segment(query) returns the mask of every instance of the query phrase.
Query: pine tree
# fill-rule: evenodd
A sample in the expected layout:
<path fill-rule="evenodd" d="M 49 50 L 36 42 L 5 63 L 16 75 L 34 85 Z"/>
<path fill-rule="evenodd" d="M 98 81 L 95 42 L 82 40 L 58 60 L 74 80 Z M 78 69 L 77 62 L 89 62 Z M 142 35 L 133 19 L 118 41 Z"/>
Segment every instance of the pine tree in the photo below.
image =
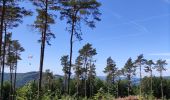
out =
<path fill-rule="evenodd" d="M 69 56 L 67 55 L 63 56 L 62 56 L 60 60 L 61 60 L 61 64 L 63 68 L 62 70 L 64 73 L 64 91 L 66 92 L 67 91 L 67 87 L 68 81 L 67 83 L 69 72 Z"/>
<path fill-rule="evenodd" d="M 5 53 L 6 44 L 5 39 L 6 39 L 5 37 L 7 33 L 8 29 L 11 29 L 18 26 L 21 22 L 22 23 L 23 18 L 24 16 L 28 16 L 32 14 L 32 12 L 27 10 L 24 10 L 26 9 L 22 7 L 22 8 L 20 7 L 16 4 L 17 0 L 16 1 L 15 3 L 13 0 L 7 0 L 5 1 L 3 0 L 3 3 L 6 5 L 2 5 L 0 9 L 1 10 L 3 11 L 0 19 L 2 19 L 0 20 L 4 22 L 1 22 L 2 31 L 0 35 L 0 50 L 2 46 L 2 42 L 3 30 L 5 34 L 4 37 L 4 45 L 3 56 L 1 60 L 3 64 L 2 65 L 1 81 L 1 95 L 2 97 L 3 87 L 4 75 L 4 71 L 5 59 L 4 59 L 6 54 Z M 1 50 L 0 52 L 0 56 L 2 56 Z"/>
<path fill-rule="evenodd" d="M 162 100 L 164 100 L 163 86 L 163 81 L 162 83 L 163 77 L 162 78 L 163 71 L 167 71 L 166 70 L 165 66 L 167 65 L 166 60 L 159 59 L 159 61 L 158 59 L 155 65 L 156 70 L 160 73 L 161 85 L 160 83 L 161 89 Z"/>
<path fill-rule="evenodd" d="M 80 92 L 79 93 L 80 88 L 79 87 L 81 83 L 81 80 L 83 76 L 83 68 L 82 70 L 83 64 L 83 60 L 81 56 L 78 56 L 76 59 L 74 68 L 73 68 L 75 73 L 76 85 L 76 89 L 77 93 L 76 93 L 78 98 L 79 98 Z"/>
<path fill-rule="evenodd" d="M 136 68 L 137 67 L 139 67 L 140 71 L 140 100 L 141 100 L 142 90 L 142 82 L 141 84 L 142 76 L 142 67 L 146 62 L 146 61 L 143 56 L 143 54 L 140 54 L 135 61 Z"/>
<path fill-rule="evenodd" d="M 135 67 L 134 63 L 131 58 L 129 58 L 126 63 L 123 69 L 123 74 L 127 77 L 128 83 L 128 96 L 131 95 L 132 91 L 131 80 L 133 76 L 134 76 L 136 71 L 136 67 Z"/>
<path fill-rule="evenodd" d="M 151 95 L 153 95 L 152 84 L 153 84 L 152 79 L 153 74 L 152 76 L 154 62 L 152 60 L 148 60 L 147 62 L 146 60 L 145 72 L 151 73 L 150 74 L 150 91 Z"/>
<path fill-rule="evenodd" d="M 93 95 L 93 89 L 96 76 L 96 70 L 95 72 L 96 68 L 96 67 L 94 63 L 95 62 L 90 61 L 89 70 L 88 75 L 89 87 L 90 93 L 90 97 L 94 96 Z"/>
<path fill-rule="evenodd" d="M 52 9 L 55 3 L 56 5 L 57 1 L 58 0 L 37 0 L 39 1 L 33 0 L 29 0 L 36 6 L 36 10 L 38 14 L 36 18 L 36 21 L 34 21 L 34 25 L 31 25 L 35 28 L 39 30 L 38 31 L 41 33 L 41 37 L 39 41 L 41 43 L 40 58 L 39 76 L 38 89 L 38 98 L 40 98 L 41 92 L 42 76 L 43 69 L 44 57 L 45 47 L 46 41 L 48 45 L 52 45 L 50 43 L 51 38 L 55 38 L 55 37 L 54 33 L 51 32 L 50 27 L 51 24 L 55 24 L 55 20 L 54 19 L 55 15 L 49 12 L 54 9 Z"/>
<path fill-rule="evenodd" d="M 101 13 L 100 13 L 98 8 L 99 8 L 101 4 L 96 0 L 59 0 L 60 6 L 59 4 L 60 9 L 61 19 L 66 19 L 68 25 L 67 29 L 70 34 L 70 59 L 69 66 L 70 66 L 69 70 L 70 74 L 68 78 L 68 94 L 70 90 L 70 88 L 69 83 L 70 85 L 70 80 L 72 64 L 73 42 L 75 41 L 74 38 L 79 39 L 77 40 L 82 40 L 81 34 L 82 36 L 81 26 L 81 22 L 83 22 L 90 27 L 93 28 L 95 27 L 95 23 L 96 21 L 100 21 L 100 17 Z"/>
<path fill-rule="evenodd" d="M 116 95 L 118 99 L 119 96 L 119 86 L 121 79 L 122 74 L 123 76 L 123 71 L 121 70 L 117 70 L 115 74 L 117 79 L 117 86 L 116 90 L 117 88 Z"/>
<path fill-rule="evenodd" d="M 84 87 L 85 85 L 84 90 L 85 88 L 84 92 L 85 91 L 84 95 L 86 98 L 87 94 L 87 81 L 88 75 L 87 77 L 89 68 L 89 62 L 93 57 L 94 56 L 97 54 L 96 49 L 93 48 L 91 44 L 88 43 L 84 45 L 82 49 L 79 50 L 79 54 L 82 58 L 83 62 L 84 72 L 83 71 L 84 75 L 84 82 L 85 80 Z"/>
<path fill-rule="evenodd" d="M 112 59 L 110 56 L 108 59 L 107 57 L 107 64 L 104 71 L 103 72 L 107 74 L 107 76 L 106 80 L 108 84 L 108 93 L 110 93 L 110 91 L 111 85 L 112 87 L 115 82 L 117 69 L 116 64 Z"/>

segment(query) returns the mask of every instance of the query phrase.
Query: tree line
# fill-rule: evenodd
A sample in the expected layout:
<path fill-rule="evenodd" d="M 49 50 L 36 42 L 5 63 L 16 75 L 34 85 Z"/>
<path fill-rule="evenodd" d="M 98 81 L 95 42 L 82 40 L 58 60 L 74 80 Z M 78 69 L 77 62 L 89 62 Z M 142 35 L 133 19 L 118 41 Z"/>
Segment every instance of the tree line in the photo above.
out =
<path fill-rule="evenodd" d="M 67 92 L 68 88 L 69 66 L 69 55 L 63 55 L 60 60 L 61 60 L 61 65 L 64 76 L 56 77 L 50 70 L 46 70 L 42 75 L 42 83 L 41 100 L 56 100 L 60 99 L 67 100 L 72 98 L 74 100 L 76 99 L 81 100 L 84 98 L 91 100 L 92 99 L 98 100 L 100 98 L 105 98 L 106 100 L 115 98 L 124 97 L 132 95 L 139 95 L 139 98 L 144 99 L 153 100 L 156 98 L 168 99 L 170 97 L 169 93 L 170 89 L 169 85 L 170 81 L 168 78 L 162 76 L 162 72 L 166 70 L 165 66 L 167 65 L 166 61 L 161 59 L 156 61 L 150 60 L 145 59 L 142 54 L 137 57 L 135 61 L 130 58 L 128 59 L 123 68 L 117 67 L 116 63 L 110 56 L 106 60 L 106 65 L 103 71 L 106 75 L 106 78 L 102 80 L 96 74 L 96 62 L 95 55 L 97 55 L 97 51 L 90 43 L 86 43 L 79 51 L 79 55 L 78 55 L 73 66 L 72 76 L 70 82 L 70 97 L 66 97 L 68 96 Z M 14 97 L 18 100 L 26 99 L 31 100 L 37 100 L 38 92 L 38 82 L 39 81 L 35 80 L 17 89 Z M 8 100 L 10 97 L 10 92 L 6 91 L 5 90 L 4 95 L 5 99 L 3 100 Z M 154 70 L 160 72 L 160 77 L 155 77 L 152 73 Z M 4 89 L 10 91 L 10 87 L 11 83 L 5 83 Z M 139 73 L 143 71 L 150 74 L 147 76 L 143 76 Z M 137 78 L 137 75 L 142 77 Z M 139 81 L 134 80 L 139 79 Z M 138 63 L 141 62 L 143 63 Z"/>
<path fill-rule="evenodd" d="M 70 45 L 69 66 L 68 83 L 67 90 L 67 94 L 71 93 L 70 92 L 70 82 L 71 70 L 73 66 L 72 61 L 73 45 L 74 39 L 82 40 L 81 34 L 82 35 L 81 27 L 81 23 L 83 23 L 88 26 L 95 29 L 95 25 L 96 21 L 100 21 L 100 16 L 101 14 L 98 8 L 102 5 L 96 0 L 85 0 L 87 1 L 81 0 L 29 0 L 35 7 L 37 15 L 35 20 L 31 27 L 35 28 L 41 35 L 40 39 L 37 41 L 40 42 L 41 47 L 40 52 L 40 60 L 39 73 L 38 90 L 38 94 L 37 99 L 42 99 L 40 98 L 41 92 L 41 88 L 43 69 L 44 56 L 45 48 L 46 44 L 51 46 L 50 42 L 51 38 L 55 38 L 55 34 L 51 31 L 50 26 L 55 23 L 56 16 L 60 16 L 61 21 L 62 20 L 66 20 L 67 25 L 66 28 L 68 32 L 69 34 L 70 32 Z M 28 10 L 23 7 L 20 6 L 21 0 L 1 0 L 0 3 L 0 8 L 1 14 L 0 18 L 1 22 L 0 33 L 0 50 L 3 49 L 0 53 L 1 60 L 2 64 L 1 69 L 2 69 L 1 78 L 1 99 L 3 99 L 3 95 L 4 89 L 3 90 L 4 84 L 4 68 L 6 61 L 5 62 L 6 56 L 6 35 L 7 29 L 11 29 L 17 27 L 23 21 L 23 17 L 28 16 L 32 16 L 33 12 Z M 57 13 L 59 12 L 60 14 Z M 4 46 L 3 44 L 4 41 Z"/>
<path fill-rule="evenodd" d="M 79 54 L 74 63 L 73 62 L 73 56 L 74 41 L 77 40 L 82 41 L 82 36 L 81 25 L 84 24 L 91 28 L 95 28 L 96 22 L 101 21 L 100 17 L 101 13 L 99 9 L 102 4 L 96 0 L 29 0 L 35 8 L 37 16 L 34 22 L 31 26 L 33 28 L 40 34 L 40 38 L 38 41 L 41 47 L 40 50 L 39 78 L 38 81 L 33 82 L 25 86 L 17 91 L 15 86 L 16 82 L 17 65 L 17 61 L 21 59 L 20 54 L 25 50 L 20 44 L 18 40 L 13 40 L 11 37 L 13 33 L 9 32 L 9 30 L 18 27 L 23 21 L 23 17 L 31 16 L 35 13 L 20 6 L 21 0 L 0 0 L 0 12 L 1 10 L 0 18 L 1 22 L 0 27 L 0 58 L 1 65 L 0 69 L 1 73 L 1 90 L 0 92 L 2 100 L 5 100 L 6 91 L 5 89 L 6 83 L 4 86 L 4 68 L 9 66 L 10 74 L 10 92 L 9 99 L 12 100 L 18 99 L 22 93 L 17 93 L 18 91 L 20 92 L 24 87 L 25 95 L 29 94 L 28 98 L 36 94 L 36 100 L 42 100 L 44 95 L 50 95 L 49 97 L 53 98 L 57 92 L 57 97 L 62 98 L 58 96 L 58 94 L 67 95 L 72 95 L 74 94 L 76 98 L 84 97 L 89 98 L 98 95 L 104 95 L 106 89 L 107 93 L 119 98 L 121 89 L 125 89 L 128 97 L 128 95 L 134 95 L 133 90 L 136 86 L 132 84 L 132 78 L 136 75 L 136 71 L 139 69 L 140 82 L 139 83 L 139 96 L 141 100 L 143 93 L 143 85 L 142 70 L 150 74 L 150 95 L 153 95 L 155 92 L 153 86 L 154 80 L 152 79 L 153 75 L 153 70 L 157 70 L 160 74 L 161 98 L 164 99 L 164 80 L 162 75 L 165 70 L 166 61 L 161 59 L 156 61 L 148 60 L 144 59 L 143 54 L 139 55 L 135 61 L 129 58 L 122 69 L 118 69 L 114 60 L 110 56 L 107 60 L 107 64 L 103 72 L 107 75 L 105 84 L 104 82 L 96 79 L 96 64 L 95 66 L 96 59 L 94 58 L 97 53 L 96 49 L 92 47 L 92 44 L 88 43 L 79 50 Z M 50 40 L 55 37 L 55 33 L 51 31 L 50 26 L 56 24 L 57 15 L 60 19 L 66 21 L 67 26 L 65 26 L 67 31 L 70 35 L 70 40 L 69 42 L 70 46 L 69 55 L 65 55 L 61 57 L 61 64 L 63 68 L 64 75 L 63 79 L 55 79 L 51 71 L 47 71 L 44 76 L 43 70 L 44 54 L 46 45 L 51 45 Z M 127 78 L 126 82 L 122 81 L 122 76 Z M 100 83 L 101 86 L 96 87 L 96 81 Z M 123 88 L 122 84 L 126 84 L 127 89 Z M 104 91 L 101 87 L 105 87 Z M 74 75 L 74 78 L 71 77 Z"/>

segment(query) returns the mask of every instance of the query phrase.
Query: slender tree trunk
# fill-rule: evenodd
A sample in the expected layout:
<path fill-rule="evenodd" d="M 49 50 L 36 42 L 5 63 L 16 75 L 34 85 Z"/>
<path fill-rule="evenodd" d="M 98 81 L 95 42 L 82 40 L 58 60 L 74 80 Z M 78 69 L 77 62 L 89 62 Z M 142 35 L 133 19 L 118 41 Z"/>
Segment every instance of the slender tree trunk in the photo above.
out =
<path fill-rule="evenodd" d="M 67 90 L 67 76 L 65 72 L 64 79 L 64 92 L 68 91 Z"/>
<path fill-rule="evenodd" d="M 77 97 L 79 100 L 79 80 L 77 80 Z"/>
<path fill-rule="evenodd" d="M 141 67 L 141 63 L 140 66 L 140 100 L 141 100 L 142 90 L 142 83 L 141 82 L 142 78 Z"/>
<path fill-rule="evenodd" d="M 90 96 L 91 98 L 93 94 L 92 85 L 92 63 L 91 65 L 92 61 L 92 57 L 90 60 L 90 70 L 91 74 L 90 72 L 89 77 L 90 89 Z"/>
<path fill-rule="evenodd" d="M 164 100 L 163 88 L 162 75 L 162 70 L 160 73 L 161 85 L 161 90 L 162 100 Z"/>
<path fill-rule="evenodd" d="M 6 49 L 5 51 L 6 47 L 6 36 L 7 32 L 6 31 L 6 23 L 5 26 L 5 33 L 4 40 L 3 53 L 3 57 L 2 61 L 3 59 L 2 64 L 2 69 L 1 82 L 1 98 L 3 98 L 3 94 L 4 90 L 3 89 L 4 77 L 4 73 L 5 61 Z"/>
<path fill-rule="evenodd" d="M 17 59 L 16 60 L 16 62 L 14 75 L 14 80 L 13 91 L 13 95 L 14 93 L 13 99 L 16 100 L 16 83 L 17 71 L 17 66 L 18 62 Z M 18 54 L 16 49 L 16 58 L 17 58 L 18 58 Z"/>
<path fill-rule="evenodd" d="M 68 80 L 67 93 L 70 94 L 70 82 L 71 72 L 72 64 L 72 60 L 73 46 L 73 37 L 74 33 L 75 21 L 73 17 L 72 30 L 71 31 L 70 44 L 70 57 L 69 61 L 70 59 L 69 64 L 69 69 Z"/>
<path fill-rule="evenodd" d="M 1 1 L 3 2 L 3 4 L 1 8 L 2 10 L 1 18 L 1 22 L 0 26 L 1 24 L 0 29 L 0 62 L 2 62 L 2 57 L 1 59 L 2 55 L 1 51 L 2 49 L 2 44 L 3 30 L 4 30 L 3 27 L 4 23 L 5 9 L 6 0 Z M 4 70 L 2 66 L 1 68 L 0 66 L 0 70 L 2 68 L 1 79 L 1 92 L 0 90 L 1 94 L 0 92 L 1 98 L 0 99 L 2 99 L 2 96 L 3 92 L 2 94 L 3 90 L 3 73 L 4 75 L 3 70 Z"/>
<path fill-rule="evenodd" d="M 128 97 L 131 93 L 131 79 L 129 74 L 128 77 Z"/>
<path fill-rule="evenodd" d="M 117 82 L 117 99 L 119 96 L 119 82 L 120 78 Z"/>
<path fill-rule="evenodd" d="M 43 53 L 43 42 L 42 44 L 41 42 L 41 46 L 40 57 L 40 62 L 39 73 L 39 77 L 38 90 L 38 98 L 39 98 L 41 90 L 41 85 L 42 81 L 41 83 L 42 79 L 42 73 L 43 67 L 42 69 L 42 64 L 43 56 L 42 58 L 43 54 L 42 51 Z M 42 35 L 41 39 L 42 37 L 42 42 L 45 40 L 43 40 L 44 36 L 44 33 L 42 31 Z"/>
<path fill-rule="evenodd" d="M 87 95 L 87 58 L 85 58 L 85 98 Z"/>
<path fill-rule="evenodd" d="M 13 87 L 12 83 L 13 85 L 12 78 L 12 73 L 13 75 L 12 71 L 12 67 L 10 63 L 10 100 L 14 100 L 12 99 L 13 93 L 13 88 L 12 85 Z"/>
<path fill-rule="evenodd" d="M 150 66 L 151 73 L 151 77 L 150 75 L 151 79 L 151 95 L 153 95 L 152 84 L 152 70 Z M 152 99 L 152 98 L 151 97 L 151 99 Z"/>
<path fill-rule="evenodd" d="M 47 21 L 48 7 L 48 0 L 46 0 L 46 4 L 45 11 L 46 12 L 45 15 L 45 20 L 44 31 L 42 33 L 41 47 L 40 60 L 39 74 L 39 78 L 38 89 L 38 99 L 40 99 L 41 91 L 42 77 L 43 68 L 44 56 L 45 47 L 46 37 L 47 25 Z"/>
<path fill-rule="evenodd" d="M 13 100 L 13 72 L 12 69 L 13 71 L 12 67 L 12 63 L 10 62 L 9 61 L 10 65 L 9 64 L 10 72 L 10 100 Z M 11 55 L 10 51 L 11 52 L 10 44 L 11 45 L 9 40 L 8 49 L 8 55 L 9 57 Z"/>

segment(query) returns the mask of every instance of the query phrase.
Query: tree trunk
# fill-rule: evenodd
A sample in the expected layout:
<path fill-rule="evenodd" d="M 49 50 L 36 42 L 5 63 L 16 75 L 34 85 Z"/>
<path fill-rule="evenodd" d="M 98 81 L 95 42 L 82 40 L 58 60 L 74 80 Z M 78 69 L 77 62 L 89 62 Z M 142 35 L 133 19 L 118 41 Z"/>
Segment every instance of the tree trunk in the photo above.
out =
<path fill-rule="evenodd" d="M 128 97 L 131 93 L 131 78 L 130 77 L 132 76 L 128 75 Z"/>
<path fill-rule="evenodd" d="M 5 13 L 5 8 L 6 0 L 1 1 L 3 2 L 3 4 L 1 8 L 2 10 L 1 18 L 1 22 L 0 26 L 1 24 L 0 29 L 0 62 L 2 61 L 2 57 L 1 59 L 2 55 L 1 51 L 2 49 L 2 42 L 3 32 L 4 28 L 3 30 L 4 19 Z M 1 79 L 1 89 L 0 93 L 1 91 L 0 95 L 1 93 L 1 98 L 0 99 L 2 99 L 2 96 L 3 92 L 2 94 L 3 90 L 3 73 L 4 75 L 3 70 L 4 70 L 2 66 L 1 68 L 0 66 L 0 70 L 2 68 Z"/>
<path fill-rule="evenodd" d="M 162 75 L 162 70 L 160 73 L 161 85 L 161 90 L 162 100 L 164 100 L 163 88 Z"/>
<path fill-rule="evenodd" d="M 72 60 L 73 46 L 73 38 L 75 25 L 75 19 L 73 17 L 72 21 L 73 20 L 71 33 L 70 42 L 70 55 L 69 68 L 68 81 L 68 83 L 67 90 L 68 88 L 67 93 L 70 94 L 70 80 L 71 74 Z"/>
<path fill-rule="evenodd" d="M 141 63 L 140 66 L 140 100 L 141 100 L 142 90 L 142 85 L 141 80 L 142 80 L 141 67 Z"/>
<path fill-rule="evenodd" d="M 45 11 L 46 11 L 45 15 L 45 19 L 44 32 L 42 32 L 42 36 L 41 40 L 42 38 L 41 42 L 41 46 L 40 59 L 39 75 L 38 91 L 38 99 L 40 99 L 41 91 L 42 77 L 43 68 L 44 56 L 45 46 L 46 38 L 47 24 L 47 18 L 48 10 L 47 12 L 48 8 L 47 10 L 48 6 L 48 0 L 46 0 L 46 4 Z"/>
<path fill-rule="evenodd" d="M 87 58 L 85 58 L 85 66 L 84 64 L 85 68 L 85 98 L 87 95 Z"/>
<path fill-rule="evenodd" d="M 120 78 L 117 82 L 117 99 L 119 96 L 119 84 Z"/>
<path fill-rule="evenodd" d="M 10 70 L 9 68 L 10 72 L 10 98 L 8 99 L 13 100 L 13 72 L 12 65 L 13 67 L 12 62 L 9 62 L 9 66 Z M 11 47 L 10 49 L 11 46 L 10 41 L 9 39 L 8 48 L 8 54 L 9 58 L 11 54 L 10 51 L 11 53 Z"/>
<path fill-rule="evenodd" d="M 12 99 L 13 95 L 13 84 L 12 86 L 13 82 L 12 77 L 13 73 L 12 72 L 12 67 L 10 63 L 10 100 L 14 100 Z"/>
<path fill-rule="evenodd" d="M 152 84 L 152 70 L 150 66 L 151 74 L 151 95 L 153 95 Z M 151 99 L 152 99 L 152 98 L 151 97 Z"/>
<path fill-rule="evenodd" d="M 5 51 L 6 47 L 6 33 L 7 35 L 6 28 L 6 23 L 5 26 L 5 33 L 4 40 L 3 53 L 3 57 L 2 61 L 3 59 L 2 64 L 2 69 L 1 82 L 1 98 L 3 98 L 3 90 L 4 92 L 3 87 L 4 77 L 4 73 L 5 61 L 6 49 Z"/>
<path fill-rule="evenodd" d="M 79 82 L 78 84 L 79 80 L 77 80 L 77 97 L 79 100 Z"/>
<path fill-rule="evenodd" d="M 18 63 L 17 58 L 16 61 L 14 76 L 14 81 L 13 90 L 14 88 L 13 95 L 14 93 L 13 99 L 16 100 L 16 81 L 17 69 L 17 65 Z M 16 52 L 16 58 L 18 57 L 17 50 Z"/>

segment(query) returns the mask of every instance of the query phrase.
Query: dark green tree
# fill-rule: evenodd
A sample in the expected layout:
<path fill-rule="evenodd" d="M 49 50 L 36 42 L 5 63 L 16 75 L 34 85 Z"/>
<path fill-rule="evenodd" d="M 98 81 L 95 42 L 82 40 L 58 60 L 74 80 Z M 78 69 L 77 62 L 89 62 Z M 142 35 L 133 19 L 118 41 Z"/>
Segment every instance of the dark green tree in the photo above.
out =
<path fill-rule="evenodd" d="M 88 96 L 92 97 L 94 92 L 94 88 L 93 90 L 94 86 L 94 84 L 96 76 L 96 65 L 90 61 L 89 69 L 88 76 L 88 82 L 89 80 L 88 84 L 89 83 L 88 87 L 89 85 L 89 92 L 90 90 L 89 94 L 91 94 Z"/>
<path fill-rule="evenodd" d="M 14 54 L 15 60 L 14 73 L 14 80 L 13 87 L 14 91 L 13 89 L 14 93 L 15 95 L 16 93 L 16 78 L 17 70 L 18 60 L 22 60 L 20 56 L 22 55 L 20 54 L 26 50 L 21 46 L 21 45 L 18 40 L 13 40 L 12 43 L 12 49 Z M 15 100 L 15 97 L 14 98 Z"/>
<path fill-rule="evenodd" d="M 3 0 L 3 3 L 5 3 L 4 7 L 3 4 L 0 9 L 2 12 L 3 10 L 4 16 L 2 13 L 1 19 L 0 17 L 1 21 L 3 20 L 3 23 L 2 21 L 1 24 L 2 30 L 1 34 L 2 33 L 0 36 L 0 48 L 1 50 L 2 44 L 2 39 L 1 35 L 3 36 L 3 32 L 5 33 L 4 38 L 3 51 L 3 55 L 2 54 L 0 50 L 0 57 L 1 56 L 4 56 L 2 57 L 1 62 L 2 60 L 2 66 L 1 85 L 2 89 L 1 87 L 1 94 L 3 90 L 4 73 L 5 60 L 6 50 L 5 52 L 6 44 L 6 40 L 5 42 L 6 38 L 7 30 L 10 29 L 11 29 L 18 26 L 21 22 L 22 23 L 23 18 L 24 16 L 28 16 L 32 14 L 31 11 L 25 10 L 25 9 L 23 6 L 22 8 L 17 5 L 18 0 L 15 1 L 15 2 L 12 0 L 7 0 L 5 1 Z"/>
<path fill-rule="evenodd" d="M 140 94 L 140 98 L 141 100 L 142 90 L 142 86 L 141 82 L 142 78 L 142 67 L 145 63 L 146 61 L 143 56 L 143 54 L 140 54 L 135 61 L 136 68 L 137 67 L 139 67 L 140 71 L 140 87 L 139 85 L 140 89 L 140 93 L 139 96 Z"/>
<path fill-rule="evenodd" d="M 123 69 L 123 74 L 127 77 L 128 83 L 128 96 L 132 94 L 132 85 L 131 82 L 132 84 L 131 80 L 133 76 L 134 76 L 136 71 L 136 67 L 135 67 L 134 63 L 131 58 L 129 58 L 126 63 Z"/>
<path fill-rule="evenodd" d="M 79 93 L 80 88 L 81 80 L 83 76 L 82 73 L 83 75 L 83 69 L 82 71 L 83 64 L 83 60 L 81 56 L 78 56 L 76 59 L 75 64 L 73 69 L 75 73 L 76 86 L 76 90 L 77 94 L 76 92 L 78 98 L 79 98 L 80 92 Z"/>
<path fill-rule="evenodd" d="M 6 59 L 6 65 L 9 66 L 10 74 L 10 96 L 9 100 L 13 100 L 13 71 L 16 59 L 15 55 L 14 54 L 11 49 L 12 47 L 12 41 L 11 36 L 12 38 L 12 33 L 8 33 L 6 37 L 7 38 L 6 41 L 7 48 L 6 51 L 7 52 Z"/>
<path fill-rule="evenodd" d="M 64 90 L 66 93 L 67 89 L 68 84 L 67 86 L 68 83 L 67 80 L 68 80 L 69 70 L 69 56 L 67 55 L 63 56 L 62 56 L 60 60 L 61 60 L 61 64 L 63 68 L 62 70 L 64 73 Z"/>
<path fill-rule="evenodd" d="M 59 0 L 60 2 L 60 9 L 61 19 L 66 19 L 68 25 L 67 29 L 70 34 L 70 59 L 69 57 L 70 62 L 69 66 L 70 66 L 69 70 L 70 74 L 68 78 L 68 93 L 70 90 L 69 91 L 70 87 L 69 87 L 71 72 L 72 64 L 73 42 L 75 41 L 74 39 L 74 35 L 76 39 L 81 40 L 82 40 L 81 34 L 82 36 L 81 27 L 81 22 L 83 22 L 90 27 L 93 28 L 95 27 L 95 23 L 96 21 L 100 21 L 100 17 L 101 13 L 100 13 L 98 8 L 99 8 L 101 4 L 96 0 Z"/>
<path fill-rule="evenodd" d="M 93 48 L 91 44 L 88 43 L 84 45 L 83 48 L 79 50 L 79 54 L 82 58 L 83 62 L 84 72 L 83 71 L 84 75 L 84 84 L 85 88 L 84 86 L 85 91 L 84 89 L 85 93 L 84 91 L 85 98 L 87 95 L 87 82 L 88 76 L 87 76 L 89 71 L 88 71 L 90 66 L 88 65 L 90 65 L 89 62 L 90 64 L 89 60 L 90 62 L 93 58 L 93 56 L 95 56 L 97 54 L 96 49 Z"/>
<path fill-rule="evenodd" d="M 161 84 L 160 82 L 161 90 L 162 100 L 164 100 L 163 86 L 163 81 L 162 83 L 163 76 L 162 78 L 163 71 L 167 71 L 166 70 L 165 66 L 167 65 L 166 60 L 159 59 L 159 61 L 158 59 L 155 65 L 156 70 L 160 73 Z"/>
<path fill-rule="evenodd" d="M 116 96 L 119 97 L 119 91 L 120 87 L 119 87 L 121 79 L 122 74 L 123 76 L 123 71 L 121 70 L 117 70 L 115 74 L 115 75 L 117 79 L 117 83 L 116 86 L 117 84 L 116 91 Z"/>
<path fill-rule="evenodd" d="M 110 56 L 108 59 L 107 57 L 107 64 L 103 72 L 107 74 L 107 76 L 106 80 L 108 84 L 108 93 L 112 92 L 110 90 L 112 85 L 113 86 L 115 82 L 117 69 L 116 64 L 112 59 Z"/>
<path fill-rule="evenodd" d="M 53 6 L 54 6 L 55 3 L 56 5 L 57 0 L 37 0 L 39 1 L 33 0 L 29 0 L 34 3 L 32 4 L 36 6 L 36 10 L 38 14 L 36 18 L 36 21 L 34 21 L 34 25 L 31 25 L 35 28 L 39 30 L 38 31 L 41 33 L 41 37 L 39 41 L 41 43 L 40 58 L 39 76 L 38 95 L 38 99 L 40 96 L 41 91 L 42 79 L 42 75 L 43 69 L 44 57 L 45 47 L 46 41 L 50 46 L 50 42 L 49 42 L 51 38 L 55 38 L 55 37 L 54 33 L 51 32 L 50 27 L 51 24 L 55 24 L 54 17 L 55 17 L 54 14 L 50 13 L 50 10 L 51 12 Z"/>
<path fill-rule="evenodd" d="M 152 80 L 153 74 L 152 76 L 153 69 L 154 65 L 153 67 L 154 63 L 152 60 L 147 60 L 146 63 L 145 68 L 145 72 L 149 73 L 150 75 L 150 94 L 153 95 L 153 91 L 152 86 L 153 88 L 152 84 L 153 84 Z"/>

